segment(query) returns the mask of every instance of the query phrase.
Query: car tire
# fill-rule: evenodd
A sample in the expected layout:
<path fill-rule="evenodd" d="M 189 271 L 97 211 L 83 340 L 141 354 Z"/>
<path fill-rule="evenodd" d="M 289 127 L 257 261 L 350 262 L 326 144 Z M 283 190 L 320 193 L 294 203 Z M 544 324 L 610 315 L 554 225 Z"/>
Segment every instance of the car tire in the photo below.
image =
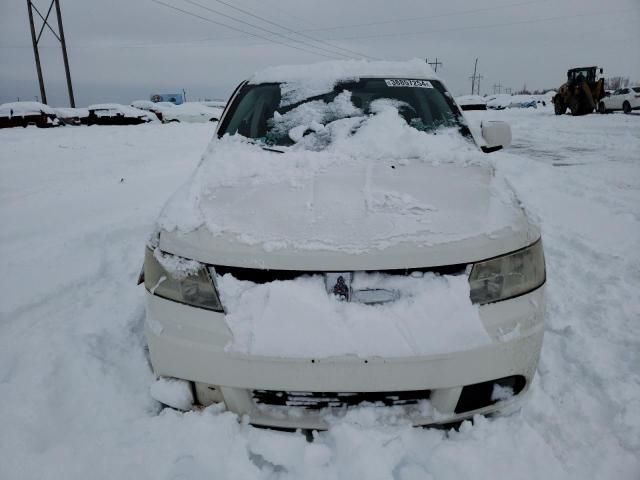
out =
<path fill-rule="evenodd" d="M 626 100 L 623 104 L 623 108 L 622 108 L 624 113 L 627 114 L 631 113 L 631 107 L 629 102 L 627 101 Z"/>
<path fill-rule="evenodd" d="M 604 102 L 600 102 L 598 106 L 598 112 L 601 114 L 606 114 L 607 112 Z"/>

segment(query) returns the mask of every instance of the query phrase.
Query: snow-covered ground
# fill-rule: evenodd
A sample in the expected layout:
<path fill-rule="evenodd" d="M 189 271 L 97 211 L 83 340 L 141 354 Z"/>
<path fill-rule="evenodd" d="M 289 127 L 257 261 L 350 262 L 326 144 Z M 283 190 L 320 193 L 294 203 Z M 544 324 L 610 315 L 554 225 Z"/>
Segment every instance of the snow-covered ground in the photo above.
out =
<path fill-rule="evenodd" d="M 212 124 L 192 124 L 0 130 L 0 472 L 0 479 L 175 478 L 255 479 L 325 479 L 594 478 L 640 479 L 640 174 L 640 115 L 554 116 L 548 107 L 535 110 L 466 112 L 473 122 L 485 117 L 510 121 L 515 144 L 508 151 L 491 154 L 542 226 L 548 270 L 548 319 L 539 371 L 523 409 L 512 416 L 466 422 L 458 431 L 410 428 L 399 419 L 370 408 L 355 411 L 308 443 L 303 435 L 258 429 L 216 407 L 199 412 L 182 413 L 160 409 L 148 394 L 153 378 L 144 352 L 142 288 L 135 285 L 147 237 L 162 204 L 195 167 L 213 131 Z"/>

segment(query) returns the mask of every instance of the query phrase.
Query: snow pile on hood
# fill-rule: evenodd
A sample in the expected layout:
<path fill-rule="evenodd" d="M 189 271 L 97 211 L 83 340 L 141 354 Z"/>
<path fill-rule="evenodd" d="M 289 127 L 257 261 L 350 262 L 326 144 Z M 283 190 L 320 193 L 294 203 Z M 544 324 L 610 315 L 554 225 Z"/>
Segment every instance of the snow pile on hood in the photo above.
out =
<path fill-rule="evenodd" d="M 212 140 L 199 165 L 189 181 L 170 198 L 158 220 L 159 229 L 187 233 L 204 226 L 213 235 L 230 234 L 246 244 L 262 244 L 267 251 L 289 247 L 359 252 L 385 247 L 405 241 L 414 241 L 426 244 L 465 238 L 504 227 L 515 212 L 513 198 L 492 176 L 489 160 L 470 139 L 461 136 L 456 128 L 441 128 L 432 133 L 422 132 L 409 126 L 399 114 L 397 103 L 380 100 L 373 105 L 374 115 L 343 118 L 325 125 L 318 123 L 325 111 L 308 108 L 306 121 L 299 118 L 293 110 L 279 118 L 285 128 L 294 124 L 308 125 L 313 132 L 305 136 L 293 129 L 301 139 L 291 147 L 274 146 L 284 153 L 264 150 L 262 145 L 237 135 Z M 288 115 L 296 116 L 295 122 L 288 123 Z M 441 210 L 431 204 L 438 200 Z M 475 201 L 475 210 L 468 208 Z"/>
<path fill-rule="evenodd" d="M 323 276 L 310 276 L 288 281 L 278 281 L 261 284 L 237 280 L 228 273 L 218 280 L 218 286 L 226 311 L 226 321 L 234 336 L 225 350 L 248 354 L 294 358 L 317 358 L 355 354 L 360 357 L 401 357 L 439 354 L 476 348 L 489 343 L 490 339 L 480 320 L 477 306 L 471 303 L 469 295 L 469 283 L 466 276 L 439 276 L 429 273 L 406 277 L 359 273 L 354 278 L 354 289 L 372 288 L 399 292 L 400 298 L 387 304 L 371 305 L 342 301 L 326 292 Z"/>
<path fill-rule="evenodd" d="M 271 67 L 255 73 L 249 80 L 249 84 L 272 83 L 277 83 L 281 84 L 282 97 L 281 104 L 283 106 L 295 103 L 304 99 L 330 92 L 339 81 L 356 81 L 361 78 L 376 77 L 423 79 L 439 79 L 428 64 L 422 60 L 416 58 L 405 62 L 356 60 L 343 60 L 322 62 L 306 65 L 291 65 Z"/>
<path fill-rule="evenodd" d="M 55 111 L 49 106 L 39 102 L 11 102 L 0 105 L 0 116 L 3 117 L 22 116 L 33 115 L 39 115 L 42 113 L 49 115 L 56 115 Z"/>

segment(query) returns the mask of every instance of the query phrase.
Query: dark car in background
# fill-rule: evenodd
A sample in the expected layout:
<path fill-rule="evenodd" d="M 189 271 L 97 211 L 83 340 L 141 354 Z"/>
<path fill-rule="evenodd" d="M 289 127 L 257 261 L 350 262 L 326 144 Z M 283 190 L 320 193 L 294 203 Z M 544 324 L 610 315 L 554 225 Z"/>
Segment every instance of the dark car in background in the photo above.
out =
<path fill-rule="evenodd" d="M 42 128 L 55 127 L 61 125 L 61 122 L 53 109 L 46 105 L 38 102 L 12 102 L 0 105 L 0 128 L 25 127 L 32 125 Z"/>
<path fill-rule="evenodd" d="M 95 104 L 88 107 L 89 114 L 88 117 L 88 125 L 134 125 L 156 121 L 158 120 L 155 114 L 147 111 L 120 104 L 108 103 L 110 104 Z"/>

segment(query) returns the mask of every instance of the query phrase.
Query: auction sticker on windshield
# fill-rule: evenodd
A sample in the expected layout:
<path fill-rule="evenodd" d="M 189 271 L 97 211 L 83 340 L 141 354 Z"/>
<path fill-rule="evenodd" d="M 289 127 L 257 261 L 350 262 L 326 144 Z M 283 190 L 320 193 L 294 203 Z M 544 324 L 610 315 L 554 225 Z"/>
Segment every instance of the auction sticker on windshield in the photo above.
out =
<path fill-rule="evenodd" d="M 388 87 L 408 87 L 429 88 L 433 88 L 432 84 L 426 80 L 404 79 L 384 79 Z"/>

